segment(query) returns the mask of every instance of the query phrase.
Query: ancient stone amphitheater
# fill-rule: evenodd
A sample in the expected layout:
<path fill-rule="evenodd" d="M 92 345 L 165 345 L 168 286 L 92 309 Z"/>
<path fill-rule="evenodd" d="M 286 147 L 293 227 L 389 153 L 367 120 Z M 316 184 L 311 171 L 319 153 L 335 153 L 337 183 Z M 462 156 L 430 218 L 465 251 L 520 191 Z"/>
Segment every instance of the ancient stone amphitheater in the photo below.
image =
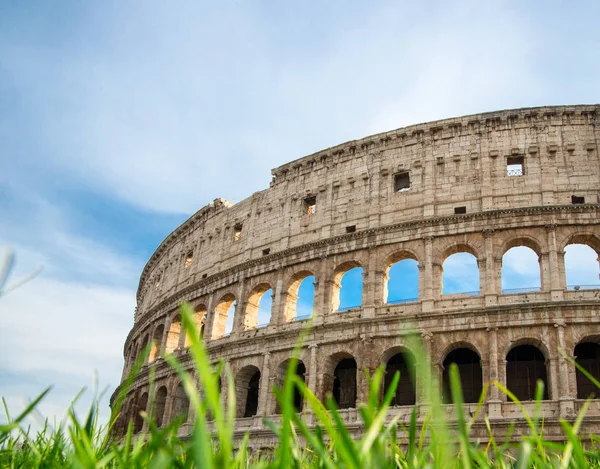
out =
<path fill-rule="evenodd" d="M 249 431 L 254 445 L 271 445 L 274 439 L 261 420 L 266 416 L 277 422 L 279 409 L 270 389 L 280 381 L 308 315 L 299 313 L 298 294 L 304 281 L 314 284 L 313 325 L 301 353 L 298 372 L 319 398 L 332 392 L 350 429 L 358 435 L 361 429 L 357 407 L 365 398 L 368 384 L 362 370 L 374 371 L 380 364 L 405 376 L 396 394 L 392 414 L 407 418 L 416 402 L 421 420 L 427 414 L 418 372 L 413 381 L 405 371 L 415 365 L 409 339 L 418 334 L 431 357 L 433 370 L 445 384 L 449 362 L 459 364 L 468 411 L 472 412 L 483 385 L 496 380 L 508 387 L 530 407 L 537 378 L 547 384 L 542 409 L 548 438 L 560 438 L 559 418 L 573 418 L 594 387 L 557 352 L 560 347 L 600 378 L 600 286 L 597 278 L 588 285 L 569 284 L 565 267 L 565 247 L 586 244 L 595 260 L 600 250 L 600 172 L 598 115 L 600 104 L 501 111 L 430 122 L 351 141 L 287 163 L 273 170 L 271 186 L 234 205 L 220 198 L 201 209 L 166 238 L 145 266 L 139 283 L 135 323 L 124 345 L 124 377 L 143 348 L 152 343 L 152 350 L 125 401 L 124 414 L 139 432 L 146 425 L 138 414 L 154 401 L 156 422 L 161 426 L 179 414 L 187 415 L 186 433 L 194 416 L 177 377 L 162 355 L 174 352 L 185 366 L 191 367 L 177 306 L 186 301 L 192 304 L 212 358 L 228 363 L 234 377 L 237 402 L 237 437 Z M 503 288 L 503 257 L 512 247 L 528 246 L 537 255 L 541 283 L 510 290 Z M 445 260 L 457 252 L 474 255 L 479 274 L 479 291 L 445 294 L 443 284 Z M 488 392 L 484 409 L 500 437 L 515 421 L 517 436 L 525 428 L 521 412 L 493 385 Z M 399 262 L 414 263 L 417 297 L 392 299 L 388 294 L 389 270 Z M 362 302 L 339 308 L 344 273 L 362 268 Z M 600 404 L 594 400 L 582 432 L 600 432 Z M 473 428 L 474 437 L 487 438 L 482 418 Z M 271 301 L 270 318 L 258 310 L 265 298 Z M 155 369 L 155 386 L 149 384 L 150 370 Z M 302 399 L 296 396 L 297 410 L 303 411 Z M 309 424 L 314 419 L 304 407 Z"/>

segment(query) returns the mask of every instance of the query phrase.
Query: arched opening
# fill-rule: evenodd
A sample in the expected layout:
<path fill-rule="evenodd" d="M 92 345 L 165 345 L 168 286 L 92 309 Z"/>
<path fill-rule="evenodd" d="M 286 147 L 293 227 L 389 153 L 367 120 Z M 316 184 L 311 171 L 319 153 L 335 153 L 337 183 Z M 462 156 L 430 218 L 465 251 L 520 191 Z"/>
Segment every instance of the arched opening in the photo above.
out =
<path fill-rule="evenodd" d="M 506 251 L 502 258 L 501 280 L 502 284 L 502 293 L 506 294 L 531 292 L 540 291 L 541 287 L 541 268 L 538 254 L 530 247 L 522 245 L 511 247 Z"/>
<path fill-rule="evenodd" d="M 336 269 L 334 276 L 332 290 L 332 311 L 344 311 L 355 308 L 359 308 L 362 304 L 363 274 L 363 270 L 357 262 L 351 261 L 344 264 Z"/>
<path fill-rule="evenodd" d="M 443 390 L 442 399 L 444 403 L 452 403 L 452 397 L 450 389 L 450 379 L 449 370 L 452 363 L 457 365 L 459 374 L 464 403 L 477 403 L 482 392 L 482 374 L 481 361 L 479 355 L 471 349 L 465 348 L 458 348 L 451 351 L 446 357 L 443 362 Z"/>
<path fill-rule="evenodd" d="M 286 373 L 290 363 L 290 360 L 287 360 L 280 364 L 277 370 L 276 381 L 277 385 L 281 387 L 283 385 Z M 297 412 L 302 412 L 304 403 L 303 396 L 298 388 L 294 386 L 293 400 L 293 404 Z M 296 368 L 296 375 L 303 381 L 305 381 L 306 369 L 305 365 L 302 361 L 298 360 Z M 276 403 L 275 413 L 279 414 L 281 411 L 279 402 Z"/>
<path fill-rule="evenodd" d="M 235 380 L 236 402 L 236 416 L 245 418 L 255 416 L 258 411 L 259 393 L 261 372 L 256 366 L 250 365 L 241 369 L 238 373 Z"/>
<path fill-rule="evenodd" d="M 480 280 L 477 259 L 472 253 L 466 252 L 457 252 L 447 257 L 444 261 L 442 267 L 442 294 L 454 294 L 459 293 L 477 296 L 480 292 Z"/>
<path fill-rule="evenodd" d="M 351 408 L 356 408 L 357 388 L 357 364 L 354 358 L 343 358 L 337 365 L 334 371 L 333 390 L 333 397 L 337 405 L 340 409 Z"/>
<path fill-rule="evenodd" d="M 157 391 L 156 394 L 154 406 L 154 411 L 155 415 L 154 416 L 157 427 L 162 427 L 165 412 L 167 397 L 167 389 L 165 386 L 161 386 Z"/>
<path fill-rule="evenodd" d="M 313 312 L 314 306 L 315 277 L 309 271 L 303 271 L 294 276 L 289 288 L 286 296 L 285 317 L 285 321 L 301 320 L 310 318 Z"/>
<path fill-rule="evenodd" d="M 158 358 L 161 354 L 161 350 L 162 338 L 164 334 L 164 325 L 160 325 L 155 328 L 152 338 L 152 342 L 149 357 L 149 362 L 152 362 Z"/>
<path fill-rule="evenodd" d="M 148 393 L 143 393 L 138 399 L 135 406 L 134 433 L 138 433 L 142 430 L 144 421 L 141 412 L 145 412 L 147 410 L 148 398 Z"/>
<path fill-rule="evenodd" d="M 189 398 L 186 393 L 184 388 L 183 383 L 180 382 L 177 387 L 175 391 L 173 403 L 173 408 L 172 419 L 183 417 L 183 422 L 187 421 L 189 412 L 190 402 Z"/>
<path fill-rule="evenodd" d="M 181 332 L 181 317 L 178 313 L 172 320 L 167 334 L 166 344 L 165 348 L 167 353 L 171 353 L 175 351 L 179 346 L 179 340 Z"/>
<path fill-rule="evenodd" d="M 138 355 L 146 352 L 146 349 L 148 345 L 149 338 L 147 334 L 143 337 L 143 338 L 140 344 L 140 347 L 138 351 Z"/>
<path fill-rule="evenodd" d="M 539 379 L 544 383 L 544 389 L 543 400 L 548 399 L 548 391 L 547 374 L 544 354 L 537 347 L 530 345 L 519 345 L 510 350 L 506 358 L 506 381 L 507 387 L 520 401 L 533 400 L 535 397 L 536 384 Z"/>
<path fill-rule="evenodd" d="M 390 264 L 385 268 L 384 285 L 384 299 L 387 304 L 396 304 L 415 301 L 418 301 L 418 287 L 419 277 L 418 262 L 412 258 L 402 258 L 399 260 L 392 259 Z"/>
<path fill-rule="evenodd" d="M 564 257 L 566 281 L 568 289 L 572 290 L 589 289 L 600 289 L 600 283 L 599 260 L 597 252 L 590 246 L 583 244 L 568 244 L 564 250 L 565 255 Z"/>
<path fill-rule="evenodd" d="M 255 287 L 249 296 L 244 318 L 244 329 L 247 330 L 259 327 L 263 327 L 269 324 L 271 316 L 272 296 L 272 290 L 270 285 L 265 283 Z"/>
<path fill-rule="evenodd" d="M 206 321 L 207 311 L 205 304 L 200 304 L 196 306 L 195 305 L 193 318 L 195 327 L 198 334 L 200 341 L 204 336 L 204 330 Z M 185 343 L 185 347 L 189 347 L 191 344 L 191 339 L 188 333 L 186 333 Z"/>
<path fill-rule="evenodd" d="M 391 402 L 391 406 L 397 406 L 414 405 L 416 401 L 416 395 L 414 381 L 415 362 L 414 357 L 409 351 L 401 351 L 393 355 L 387 360 L 385 368 L 384 387 L 384 394 L 386 393 L 393 380 L 396 371 L 400 373 L 400 379 L 394 396 Z"/>
<path fill-rule="evenodd" d="M 227 294 L 218 302 L 215 308 L 215 314 L 213 328 L 212 338 L 220 338 L 230 334 L 233 328 L 233 323 L 236 304 L 236 298 L 231 294 Z"/>
<path fill-rule="evenodd" d="M 600 381 L 600 344 L 591 342 L 581 342 L 575 348 L 574 352 L 576 362 L 581 366 L 598 381 Z M 597 398 L 600 391 L 591 380 L 578 370 L 576 370 L 577 394 L 577 399 L 587 399 L 592 395 Z"/>

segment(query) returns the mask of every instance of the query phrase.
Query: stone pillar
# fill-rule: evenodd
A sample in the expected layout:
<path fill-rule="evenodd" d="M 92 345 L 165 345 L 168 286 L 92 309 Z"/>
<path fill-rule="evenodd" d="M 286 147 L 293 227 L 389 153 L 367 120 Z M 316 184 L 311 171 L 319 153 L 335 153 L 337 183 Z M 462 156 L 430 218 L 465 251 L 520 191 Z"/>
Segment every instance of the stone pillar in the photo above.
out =
<path fill-rule="evenodd" d="M 434 308 L 434 298 L 439 298 L 439 293 L 435 290 L 436 286 L 439 288 L 440 279 L 435 280 L 436 270 L 439 274 L 439 269 L 435 269 L 433 262 L 433 237 L 429 236 L 423 239 L 425 250 L 425 258 L 423 264 L 423 269 L 418 273 L 423 274 L 423 279 L 419 284 L 424 286 L 419 292 L 419 296 L 422 302 L 422 308 L 424 312 L 432 311 Z"/>
<path fill-rule="evenodd" d="M 328 257 L 322 257 L 319 267 L 319 271 L 316 274 L 315 278 L 314 301 L 314 308 L 313 306 L 314 315 L 313 324 L 317 325 L 323 323 L 328 315 L 332 313 L 331 302 L 331 293 L 333 284 L 331 278 L 330 263 Z"/>
<path fill-rule="evenodd" d="M 265 352 L 263 355 L 263 361 L 261 374 L 260 379 L 259 398 L 258 403 L 257 416 L 264 416 L 268 415 L 268 409 L 269 397 L 271 396 L 270 383 L 270 352 Z"/>
<path fill-rule="evenodd" d="M 377 249 L 369 249 L 368 264 L 363 270 L 363 292 L 362 299 L 363 317 L 374 317 L 376 308 L 387 300 L 383 297 L 383 291 L 384 283 L 383 272 L 378 268 Z"/>
<path fill-rule="evenodd" d="M 275 285 L 273 285 L 273 291 L 272 314 L 270 323 L 276 326 L 279 326 L 284 323 L 284 315 L 285 301 L 286 297 L 285 295 L 283 281 L 283 268 L 279 267 L 277 270 L 277 273 Z"/>
<path fill-rule="evenodd" d="M 309 347 L 310 353 L 310 357 L 308 373 L 307 384 L 310 391 L 317 395 L 317 376 L 318 378 L 317 369 L 317 354 L 318 344 L 310 344 Z"/>
<path fill-rule="evenodd" d="M 563 286 L 564 282 L 561 282 L 560 276 L 561 268 L 558 259 L 556 237 L 556 224 L 550 224 L 545 227 L 547 232 L 547 236 L 549 269 L 549 282 L 552 300 L 560 301 L 563 300 Z M 563 263 L 563 271 L 564 269 L 564 261 Z"/>
<path fill-rule="evenodd" d="M 557 357 L 558 363 L 558 384 L 559 394 L 558 398 L 560 405 L 560 413 L 561 417 L 575 417 L 575 398 L 571 391 L 571 387 L 569 382 L 570 372 L 570 365 L 560 352 Z M 565 329 L 566 325 L 564 321 L 560 321 L 554 324 L 556 333 L 556 343 L 560 349 L 566 353 Z"/>
<path fill-rule="evenodd" d="M 427 387 L 431 391 L 435 385 L 432 380 L 433 374 L 426 375 L 421 371 L 427 368 L 425 367 L 429 364 L 430 369 L 433 370 L 433 366 L 431 362 L 431 358 L 433 335 L 431 332 L 425 332 L 421 334 L 423 351 L 424 355 L 425 363 L 419 362 L 414 364 L 416 368 L 415 381 L 416 405 L 428 405 Z"/>
<path fill-rule="evenodd" d="M 214 293 L 210 293 L 208 297 L 207 306 L 206 320 L 204 337 L 206 342 L 213 339 L 213 329 L 215 317 L 214 304 Z"/>
<path fill-rule="evenodd" d="M 497 297 L 500 292 L 498 289 L 500 273 L 501 271 L 496 268 L 493 249 L 493 234 L 494 230 L 484 230 L 483 234 L 485 242 L 485 273 L 483 282 L 480 286 L 480 293 L 485 296 L 485 302 L 486 306 L 491 306 L 497 304 Z"/>
<path fill-rule="evenodd" d="M 492 418 L 502 418 L 502 410 L 501 401 L 499 397 L 499 389 L 494 385 L 494 381 L 500 381 L 498 366 L 498 357 L 497 328 L 488 328 L 489 362 L 489 371 L 488 378 L 490 385 L 488 397 L 488 415 Z"/>
<path fill-rule="evenodd" d="M 236 297 L 236 306 L 234 312 L 233 324 L 231 334 L 232 336 L 236 336 L 243 332 L 244 328 L 244 319 L 245 311 L 247 303 L 245 296 L 245 286 L 247 279 L 242 276 L 240 276 L 238 287 L 238 291 Z"/>

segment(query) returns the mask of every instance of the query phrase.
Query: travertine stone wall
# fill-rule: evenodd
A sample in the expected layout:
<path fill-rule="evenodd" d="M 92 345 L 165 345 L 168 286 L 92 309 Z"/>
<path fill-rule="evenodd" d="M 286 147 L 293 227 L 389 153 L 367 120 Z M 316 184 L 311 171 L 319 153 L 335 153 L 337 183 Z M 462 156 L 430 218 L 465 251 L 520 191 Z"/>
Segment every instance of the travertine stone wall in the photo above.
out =
<path fill-rule="evenodd" d="M 573 416 L 579 405 L 574 371 L 557 352 L 559 346 L 572 355 L 576 344 L 600 338 L 600 289 L 570 290 L 565 281 L 564 248 L 570 244 L 586 244 L 600 254 L 600 176 L 598 104 L 513 110 L 461 117 L 408 127 L 346 143 L 291 162 L 273 170 L 271 186 L 234 205 L 220 198 L 203 208 L 166 238 L 145 267 L 139 283 L 135 324 L 125 343 L 125 376 L 142 347 L 154 339 L 156 346 L 151 365 L 156 368 L 157 390 L 163 382 L 167 389 L 166 419 L 182 404 L 174 399 L 178 380 L 159 355 L 164 351 L 177 353 L 188 364 L 185 339 L 178 331 L 177 307 L 185 300 L 195 306 L 212 357 L 225 359 L 247 387 L 251 369 L 260 371 L 257 418 L 240 419 L 240 432 L 251 430 L 256 441 L 269 445 L 269 434 L 261 425 L 262 416 L 275 414 L 276 404 L 268 389 L 277 382 L 304 322 L 294 320 L 293 302 L 299 279 L 315 275 L 315 319 L 301 356 L 308 386 L 321 397 L 331 390 L 333 371 L 340 359 L 354 357 L 358 368 L 372 371 L 395 352 L 409 347 L 408 336 L 421 336 L 441 377 L 443 360 L 456 347 L 472 349 L 481 359 L 483 380 L 506 382 L 506 356 L 517 344 L 534 344 L 544 355 L 550 394 L 543 410 L 549 420 Z M 541 291 L 503 294 L 500 275 L 503 254 L 513 246 L 530 246 L 540 257 Z M 442 295 L 442 263 L 455 252 L 469 252 L 477 258 L 481 286 L 479 295 Z M 419 300 L 400 304 L 386 304 L 385 286 L 387 267 L 404 258 L 416 259 L 419 266 Z M 340 274 L 357 265 L 363 268 L 362 306 L 346 312 L 337 312 L 335 296 Z M 488 395 L 488 410 L 501 432 L 518 413 L 494 387 Z M 272 321 L 265 327 L 256 328 L 256 306 L 260 295 L 271 288 L 273 297 Z M 148 365 L 137 378 L 125 406 L 132 416 L 148 387 Z M 224 307 L 236 301 L 233 331 L 223 338 Z M 523 163 L 523 176 L 507 176 L 507 164 L 515 159 Z M 408 172 L 410 189 L 395 191 L 395 175 Z M 365 397 L 367 383 L 359 371 L 357 391 L 359 401 Z M 347 420 L 352 426 L 357 418 L 356 409 L 346 409 Z M 417 381 L 417 404 L 427 407 L 422 403 Z M 600 406 L 591 410 L 600 420 Z M 600 425 L 593 417 L 587 425 Z M 395 412 L 411 412 L 401 406 Z"/>

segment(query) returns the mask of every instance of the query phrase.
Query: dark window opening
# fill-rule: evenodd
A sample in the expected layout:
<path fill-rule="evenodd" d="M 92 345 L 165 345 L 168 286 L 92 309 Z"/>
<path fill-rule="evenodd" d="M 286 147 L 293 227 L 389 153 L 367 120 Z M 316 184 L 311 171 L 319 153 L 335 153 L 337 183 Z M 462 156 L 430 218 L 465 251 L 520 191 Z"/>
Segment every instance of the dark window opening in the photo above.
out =
<path fill-rule="evenodd" d="M 585 202 L 585 197 L 581 197 L 573 195 L 571 198 L 572 204 L 584 204 Z"/>
<path fill-rule="evenodd" d="M 350 225 L 352 226 L 347 226 L 345 229 L 346 233 L 354 233 L 356 230 L 356 225 Z"/>
<path fill-rule="evenodd" d="M 303 406 L 303 395 L 296 385 L 294 388 L 294 406 L 297 412 L 302 412 Z M 305 380 L 306 369 L 304 363 L 298 363 L 296 371 L 296 375 L 303 381 Z"/>
<path fill-rule="evenodd" d="M 406 191 L 410 189 L 410 176 L 408 172 L 401 172 L 403 173 L 398 173 L 394 175 L 394 192 L 401 192 Z"/>
<path fill-rule="evenodd" d="M 511 157 L 507 158 L 506 173 L 507 176 L 524 176 L 524 157 L 520 156 L 518 157 Z"/>
<path fill-rule="evenodd" d="M 574 353 L 576 361 L 581 366 L 598 381 L 600 380 L 600 345 L 596 343 L 587 343 L 579 343 L 575 348 Z M 576 370 L 577 394 L 577 399 L 587 399 L 592 395 L 596 398 L 600 392 L 591 380 L 578 370 Z"/>
<path fill-rule="evenodd" d="M 415 387 L 413 382 L 414 366 L 414 360 L 410 354 L 402 353 L 398 353 L 389 359 L 386 365 L 384 384 L 384 392 L 387 392 L 397 370 L 400 374 L 400 378 L 396 392 L 392 400 L 390 405 L 395 406 L 410 405 L 414 405 L 416 401 L 416 396 Z"/>
<path fill-rule="evenodd" d="M 311 196 L 304 199 L 304 213 L 309 215 L 317 213 L 316 212 L 316 196 Z"/>
<path fill-rule="evenodd" d="M 446 403 L 452 403 L 452 398 L 450 388 L 450 377 L 449 370 L 452 363 L 457 364 L 463 396 L 464 403 L 477 403 L 482 391 L 482 372 L 480 358 L 476 352 L 466 348 L 460 348 L 452 351 L 448 354 L 443 363 L 443 391 L 442 400 Z"/>
<path fill-rule="evenodd" d="M 265 256 L 270 254 L 270 248 L 266 248 L 268 249 L 264 249 L 262 252 L 262 255 Z"/>
<path fill-rule="evenodd" d="M 207 273 L 205 273 L 202 275 L 202 279 L 208 278 L 207 277 Z"/>
<path fill-rule="evenodd" d="M 340 361 L 336 367 L 334 372 L 333 395 L 335 401 L 340 409 L 351 408 L 356 408 L 357 385 L 356 380 L 357 366 L 356 361 L 352 358 L 348 358 Z"/>
<path fill-rule="evenodd" d="M 251 417 L 257 414 L 258 407 L 259 385 L 261 376 L 260 371 L 257 371 L 251 378 L 248 384 L 247 395 L 245 409 L 244 413 L 244 417 Z"/>
<path fill-rule="evenodd" d="M 459 207 L 455 207 L 454 210 L 454 214 L 465 214 L 466 212 L 466 206 L 461 206 Z"/>
<path fill-rule="evenodd" d="M 186 268 L 190 266 L 192 263 L 193 258 L 193 254 L 194 253 L 190 252 L 186 255 L 185 262 L 185 266 Z"/>
<path fill-rule="evenodd" d="M 536 347 L 529 345 L 522 345 L 514 348 L 508 353 L 506 360 L 506 376 L 507 388 L 512 391 L 518 399 L 522 401 L 531 400 L 535 399 L 535 391 L 538 379 L 542 381 L 544 385 L 543 400 L 548 399 L 548 388 L 545 359 L 543 354 Z"/>
<path fill-rule="evenodd" d="M 242 236 L 242 231 L 243 225 L 241 224 L 239 224 L 234 226 L 234 241 L 236 241 L 236 242 L 240 240 Z"/>

